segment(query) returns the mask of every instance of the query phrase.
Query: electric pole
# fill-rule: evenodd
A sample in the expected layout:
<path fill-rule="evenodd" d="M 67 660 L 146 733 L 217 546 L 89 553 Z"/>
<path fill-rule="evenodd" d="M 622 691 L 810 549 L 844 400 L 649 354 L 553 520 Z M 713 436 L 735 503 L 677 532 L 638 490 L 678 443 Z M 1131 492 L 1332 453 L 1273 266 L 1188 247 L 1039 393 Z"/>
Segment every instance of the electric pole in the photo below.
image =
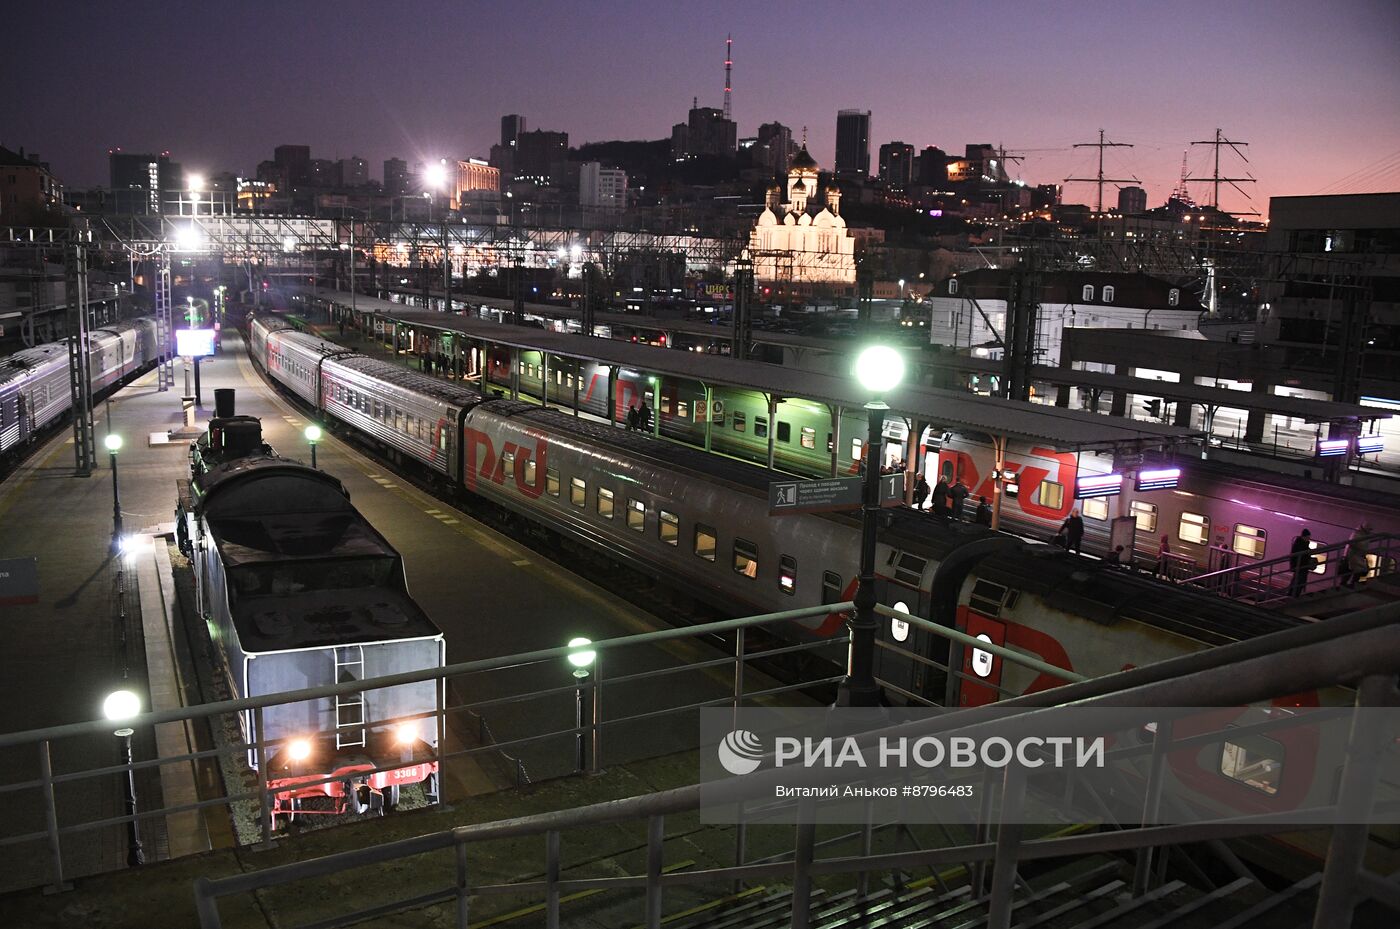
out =
<path fill-rule="evenodd" d="M 1105 141 L 1105 130 L 1099 129 L 1099 141 L 1095 143 L 1075 143 L 1073 148 L 1088 147 L 1094 147 L 1098 149 L 1098 170 L 1095 178 L 1066 178 L 1064 183 L 1078 182 L 1093 183 L 1097 186 L 1096 214 L 1102 214 L 1103 208 L 1102 191 L 1105 183 L 1124 184 L 1141 184 L 1137 178 L 1123 179 L 1104 178 L 1104 149 L 1112 147 L 1133 147 L 1132 144 Z"/>

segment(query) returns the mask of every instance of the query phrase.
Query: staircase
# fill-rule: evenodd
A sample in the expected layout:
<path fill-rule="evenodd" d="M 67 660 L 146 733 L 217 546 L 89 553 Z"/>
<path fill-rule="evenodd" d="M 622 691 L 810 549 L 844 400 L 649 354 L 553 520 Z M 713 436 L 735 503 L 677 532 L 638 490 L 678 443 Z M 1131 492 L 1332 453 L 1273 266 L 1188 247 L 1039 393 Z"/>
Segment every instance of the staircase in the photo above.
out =
<path fill-rule="evenodd" d="M 1274 929 L 1309 926 L 1320 874 L 1274 892 L 1245 877 L 1208 891 L 1197 890 L 1176 879 L 1135 898 L 1130 895 L 1131 867 L 1118 859 L 1101 858 L 1057 868 L 1043 874 L 1017 893 L 1011 921 L 1012 929 Z M 873 891 L 861 899 L 853 889 L 837 893 L 814 890 L 810 929 L 973 929 L 986 925 L 989 913 L 986 896 L 974 897 L 967 886 L 945 891 L 917 885 Z M 668 929 L 785 929 L 793 925 L 791 889 L 762 888 L 662 919 Z"/>
<path fill-rule="evenodd" d="M 1330 601 L 1338 601 L 1381 580 L 1393 578 L 1400 570 L 1400 536 L 1387 533 L 1376 533 L 1352 540 L 1314 548 L 1307 554 L 1315 566 L 1303 575 L 1299 585 L 1293 569 L 1292 555 L 1266 560 L 1237 563 L 1205 573 L 1179 579 L 1179 583 L 1222 597 L 1252 604 L 1286 609 L 1289 605 L 1326 598 Z M 1354 540 L 1364 543 L 1368 552 L 1368 570 L 1357 578 L 1347 574 L 1346 555 Z M 1225 560 L 1238 562 L 1241 556 L 1231 550 L 1219 550 Z M 1366 597 L 1360 607 L 1374 605 Z"/>

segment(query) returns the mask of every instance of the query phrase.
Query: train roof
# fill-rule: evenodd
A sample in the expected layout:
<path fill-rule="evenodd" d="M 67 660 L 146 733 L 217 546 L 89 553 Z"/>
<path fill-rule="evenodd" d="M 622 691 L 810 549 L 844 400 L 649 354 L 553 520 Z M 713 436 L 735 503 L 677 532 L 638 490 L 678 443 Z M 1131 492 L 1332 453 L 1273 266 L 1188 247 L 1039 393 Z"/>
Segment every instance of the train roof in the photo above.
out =
<path fill-rule="evenodd" d="M 442 637 L 441 631 L 412 599 L 397 591 L 383 587 L 363 587 L 272 596 L 245 597 L 233 609 L 241 648 L 248 653 L 301 650 L 399 640 Z"/>
<path fill-rule="evenodd" d="M 23 379 L 36 369 L 57 360 L 62 360 L 66 363 L 67 348 L 65 343 L 58 342 L 44 344 L 22 350 L 0 360 L 0 385 Z"/>
<path fill-rule="evenodd" d="M 1400 495 L 1387 491 L 1326 482 L 1315 478 L 1308 478 L 1232 462 L 1192 459 L 1188 467 L 1239 484 L 1249 483 L 1266 485 L 1270 489 L 1375 507 L 1400 508 Z"/>
<path fill-rule="evenodd" d="M 1016 591 L 1033 593 L 1051 607 L 1068 611 L 1108 627 L 1124 621 L 1140 621 L 1213 647 L 1292 628 L 1308 621 L 1168 584 L 1108 565 L 1081 558 L 1055 547 L 1032 543 L 1008 544 L 979 561 L 976 571 L 979 580 L 989 580 Z"/>
<path fill-rule="evenodd" d="M 455 406 L 469 408 L 482 401 L 482 394 L 473 388 L 431 377 L 385 361 L 358 354 L 334 357 L 333 363 L 364 374 L 373 378 Z"/>

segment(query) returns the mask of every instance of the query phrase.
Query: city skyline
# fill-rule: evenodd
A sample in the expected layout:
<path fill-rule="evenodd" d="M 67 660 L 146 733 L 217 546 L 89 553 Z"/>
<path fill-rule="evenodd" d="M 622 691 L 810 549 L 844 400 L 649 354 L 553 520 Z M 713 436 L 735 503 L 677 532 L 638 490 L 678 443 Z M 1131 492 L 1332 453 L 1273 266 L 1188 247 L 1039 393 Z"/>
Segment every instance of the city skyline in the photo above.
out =
<path fill-rule="evenodd" d="M 502 114 L 523 113 L 532 128 L 567 131 L 571 142 L 665 138 L 691 105 L 722 106 L 724 35 L 734 33 L 733 109 L 741 137 L 774 120 L 789 126 L 826 170 L 834 166 L 836 118 L 840 109 L 871 110 L 871 154 L 892 140 L 959 154 L 967 144 L 988 143 L 1026 154 L 1009 172 L 1034 184 L 1094 175 L 1097 153 L 1073 145 L 1106 138 L 1135 145 L 1106 152 L 1105 176 L 1139 178 L 1154 206 L 1177 184 L 1184 150 L 1192 177 L 1211 174 L 1211 149 L 1188 145 L 1215 133 L 1248 143 L 1249 165 L 1222 154 L 1222 174 L 1255 176 L 1252 208 L 1266 212 L 1268 196 L 1399 187 L 1400 125 L 1392 106 L 1400 94 L 1400 6 L 1383 0 L 1352 0 L 1324 8 L 1300 2 L 1211 4 L 1194 0 L 1174 5 L 985 3 L 974 10 L 932 10 L 921 4 L 887 2 L 853 17 L 845 6 L 813 1 L 795 18 L 774 9 L 722 3 L 702 10 L 670 10 L 629 1 L 589 13 L 556 1 L 534 4 L 529 18 L 502 4 L 468 12 L 448 3 L 426 2 L 391 20 L 376 4 L 346 2 L 329 18 L 311 4 L 246 3 L 219 19 L 192 11 L 160 22 L 68 2 L 19 11 L 12 21 L 17 74 L 52 73 L 0 102 L 0 144 L 39 152 L 69 187 L 105 185 L 107 149 L 168 151 L 191 172 L 250 174 L 277 144 L 309 144 L 316 158 L 364 157 L 376 178 L 383 159 L 484 156 L 497 138 Z M 55 20 L 66 22 L 61 51 L 42 38 Z M 1093 203 L 1092 184 L 1068 187 L 1065 200 Z M 1251 205 L 1231 190 L 1222 205 L 1247 210 Z"/>

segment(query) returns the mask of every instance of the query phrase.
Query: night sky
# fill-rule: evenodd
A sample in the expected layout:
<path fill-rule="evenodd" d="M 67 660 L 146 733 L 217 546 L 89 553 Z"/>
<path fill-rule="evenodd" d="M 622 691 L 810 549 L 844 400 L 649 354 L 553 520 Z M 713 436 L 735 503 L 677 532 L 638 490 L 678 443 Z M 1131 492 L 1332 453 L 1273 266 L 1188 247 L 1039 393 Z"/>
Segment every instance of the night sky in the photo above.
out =
<path fill-rule="evenodd" d="M 10 5 L 0 40 L 0 144 L 39 152 L 70 187 L 107 183 L 106 149 L 167 150 L 190 171 L 251 173 L 278 143 L 310 144 L 313 157 L 365 156 L 376 179 L 384 157 L 486 156 L 504 113 L 524 113 L 531 129 L 567 130 L 571 142 L 666 137 L 692 103 L 722 105 L 724 35 L 734 32 L 734 112 L 741 138 L 771 119 L 807 132 L 812 153 L 830 168 L 838 108 L 873 110 L 872 162 L 879 144 L 894 139 L 959 153 L 967 143 L 984 142 L 1027 153 L 1011 171 L 1034 184 L 1093 174 L 1095 151 L 1069 149 L 1106 129 L 1109 139 L 1137 145 L 1108 154 L 1108 176 L 1141 178 L 1154 206 L 1176 185 L 1183 149 L 1222 128 L 1228 137 L 1249 142 L 1250 165 L 1224 160 L 1228 173 L 1252 172 L 1254 201 L 1265 212 L 1269 195 L 1400 189 L 1400 1 L 1389 0 L 1173 0 L 1169 2 L 998 0 L 958 3 L 811 0 L 805 3 L 533 2 L 410 2 L 104 3 L 51 1 Z M 1191 174 L 1210 174 L 1209 150 L 1197 147 L 1188 155 Z M 1092 203 L 1092 187 L 1069 188 L 1066 199 Z M 1236 194 L 1224 206 L 1246 208 Z"/>

